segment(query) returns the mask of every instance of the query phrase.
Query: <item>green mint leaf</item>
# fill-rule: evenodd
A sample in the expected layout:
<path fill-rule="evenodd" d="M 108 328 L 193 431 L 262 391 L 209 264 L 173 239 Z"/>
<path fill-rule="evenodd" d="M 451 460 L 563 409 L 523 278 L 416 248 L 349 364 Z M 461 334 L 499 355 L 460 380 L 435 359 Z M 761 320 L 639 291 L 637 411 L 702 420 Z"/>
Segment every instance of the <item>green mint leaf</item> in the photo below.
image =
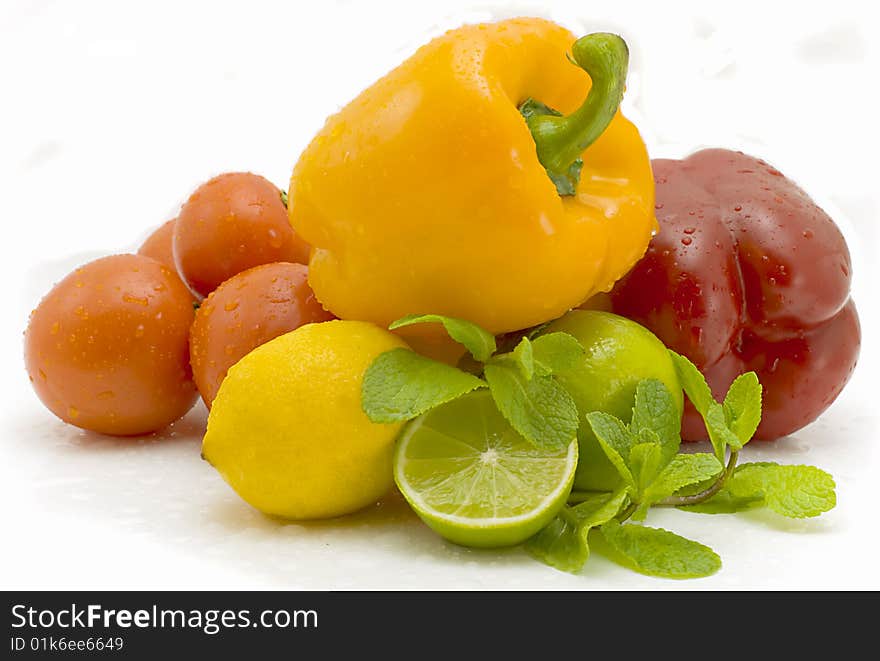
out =
<path fill-rule="evenodd" d="M 540 374 L 554 374 L 574 368 L 585 354 L 585 350 L 575 337 L 565 332 L 555 332 L 538 337 L 532 341 L 533 354 L 536 368 Z"/>
<path fill-rule="evenodd" d="M 716 482 L 716 478 L 711 478 L 699 482 L 695 482 L 689 485 L 682 487 L 673 494 L 676 496 L 692 496 L 703 492 Z"/>
<path fill-rule="evenodd" d="M 640 381 L 637 385 L 632 417 L 629 427 L 632 433 L 638 436 L 642 430 L 649 430 L 656 434 L 662 449 L 662 458 L 664 464 L 673 458 L 678 451 L 681 441 L 680 431 L 681 425 L 681 416 L 669 391 L 661 381 L 652 378 Z"/>
<path fill-rule="evenodd" d="M 644 500 L 644 491 L 656 478 L 661 468 L 661 450 L 658 443 L 641 443 L 632 448 L 630 456 L 631 469 L 636 483 L 636 494 L 634 498 L 638 505 L 631 518 L 636 521 L 643 521 L 651 504 Z"/>
<path fill-rule="evenodd" d="M 528 338 L 522 337 L 515 347 L 511 351 L 504 353 L 497 353 L 486 362 L 500 366 L 517 369 L 525 380 L 530 381 L 536 372 L 536 366 L 533 357 L 533 353 L 532 344 Z M 482 372 L 486 365 L 482 363 L 477 363 L 480 367 Z M 469 357 L 468 353 L 465 357 Z"/>
<path fill-rule="evenodd" d="M 646 428 L 641 428 L 637 433 L 633 433 L 640 443 L 653 444 L 660 446 L 660 438 L 654 430 Z"/>
<path fill-rule="evenodd" d="M 711 391 L 704 377 L 697 367 L 687 358 L 673 351 L 668 350 L 673 361 L 678 376 L 686 395 L 701 416 L 705 417 L 711 404 L 715 402 Z"/>
<path fill-rule="evenodd" d="M 432 360 L 405 348 L 396 348 L 381 354 L 371 363 L 364 376 L 361 397 L 362 408 L 371 421 L 379 423 L 389 423 L 409 420 L 437 406 L 478 388 L 486 387 L 486 383 L 477 377 L 440 362 Z"/>
<path fill-rule="evenodd" d="M 626 503 L 628 492 L 627 488 L 623 487 L 613 492 L 599 492 L 589 495 L 584 501 L 573 507 L 565 507 L 550 523 L 525 543 L 525 550 L 532 556 L 550 566 L 563 571 L 574 573 L 582 568 L 589 556 L 588 535 L 590 529 L 602 525 L 616 516 Z"/>
<path fill-rule="evenodd" d="M 682 355 L 669 351 L 681 383 L 689 399 L 704 420 L 715 454 L 719 460 L 723 462 L 728 444 L 733 450 L 740 450 L 752 437 L 760 421 L 761 415 L 761 387 L 756 375 L 752 372 L 741 375 L 732 383 L 723 404 L 716 402 L 703 376 L 692 362 Z"/>
<path fill-rule="evenodd" d="M 705 453 L 695 453 L 693 454 L 677 454 L 652 483 L 643 492 L 641 502 L 650 505 L 674 494 L 681 489 L 688 486 L 701 483 L 716 477 L 723 471 L 723 465 L 713 454 Z"/>
<path fill-rule="evenodd" d="M 589 556 L 589 550 L 586 539 L 579 532 L 577 523 L 567 507 L 555 517 L 551 522 L 525 543 L 525 549 L 531 556 L 544 563 L 559 570 L 572 573 L 578 572 L 582 568 Z"/>
<path fill-rule="evenodd" d="M 615 416 L 599 411 L 595 411 L 586 415 L 587 421 L 609 460 L 615 467 L 628 486 L 636 488 L 636 483 L 628 465 L 631 448 L 636 442 L 627 426 Z"/>
<path fill-rule="evenodd" d="M 704 545 L 662 529 L 632 524 L 621 525 L 616 520 L 611 520 L 600 527 L 601 535 L 606 544 L 599 547 L 612 560 L 643 574 L 664 578 L 679 579 L 704 577 L 715 573 L 721 566 L 721 560 L 716 553 Z"/>
<path fill-rule="evenodd" d="M 738 438 L 741 445 L 745 445 L 753 436 L 761 420 L 762 408 L 762 387 L 755 372 L 749 372 L 740 375 L 733 381 L 724 399 L 723 406 L 729 429 Z"/>
<path fill-rule="evenodd" d="M 733 496 L 725 487 L 708 500 L 694 505 L 679 506 L 678 509 L 692 512 L 708 514 L 727 514 L 745 511 L 757 508 L 762 506 L 764 502 L 763 495 L 743 496 Z"/>
<path fill-rule="evenodd" d="M 586 539 L 590 528 L 598 527 L 614 518 L 624 507 L 627 502 L 629 494 L 629 487 L 622 486 L 612 492 L 598 492 L 590 494 L 578 504 L 570 508 L 571 513 L 577 522 L 579 533 Z"/>
<path fill-rule="evenodd" d="M 530 380 L 535 375 L 535 365 L 533 355 L 533 349 L 532 344 L 527 337 L 523 337 L 510 355 L 521 371 L 526 380 Z"/>
<path fill-rule="evenodd" d="M 726 416 L 723 405 L 713 401 L 704 417 L 704 420 L 715 455 L 720 461 L 724 461 L 726 446 L 729 446 L 737 451 L 742 448 L 742 444 L 738 436 L 729 429 Z"/>
<path fill-rule="evenodd" d="M 784 516 L 792 518 L 802 518 L 815 517 L 833 508 L 836 504 L 835 482 L 831 475 L 816 467 L 805 465 L 784 465 L 768 462 L 739 464 L 726 488 L 735 497 L 752 497 L 762 494 L 764 505 L 770 509 Z"/>
<path fill-rule="evenodd" d="M 635 501 L 641 502 L 644 491 L 657 477 L 661 470 L 662 455 L 659 443 L 653 442 L 642 442 L 633 446 L 630 451 L 629 466 L 636 484 L 635 491 Z"/>
<path fill-rule="evenodd" d="M 397 320 L 389 326 L 389 330 L 393 330 L 419 323 L 441 323 L 451 338 L 464 346 L 477 361 L 485 362 L 496 350 L 495 337 L 490 333 L 476 324 L 466 320 L 435 314 L 412 314 Z"/>
<path fill-rule="evenodd" d="M 500 362 L 486 363 L 484 374 L 498 409 L 516 431 L 537 447 L 551 449 L 563 449 L 576 438 L 579 418 L 576 406 L 570 395 L 553 377 L 537 375 L 527 381 L 519 368 Z"/>
<path fill-rule="evenodd" d="M 764 506 L 784 516 L 795 518 L 805 518 L 817 516 L 833 508 L 836 504 L 835 484 L 831 475 L 813 466 L 795 465 L 784 465 L 768 462 L 740 464 L 723 489 L 709 500 L 699 504 L 680 508 L 688 511 L 711 514 L 740 512 Z"/>

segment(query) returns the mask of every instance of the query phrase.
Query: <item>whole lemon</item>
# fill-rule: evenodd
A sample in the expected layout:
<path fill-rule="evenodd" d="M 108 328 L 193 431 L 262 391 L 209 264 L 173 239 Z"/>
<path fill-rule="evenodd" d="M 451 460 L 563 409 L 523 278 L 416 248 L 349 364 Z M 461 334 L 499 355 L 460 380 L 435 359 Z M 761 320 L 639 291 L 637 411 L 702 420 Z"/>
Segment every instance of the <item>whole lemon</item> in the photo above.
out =
<path fill-rule="evenodd" d="M 278 337 L 247 354 L 229 370 L 212 405 L 202 449 L 202 454 L 245 501 L 265 513 L 291 519 L 321 519 L 347 514 L 377 501 L 392 488 L 392 452 L 401 424 L 377 424 L 370 421 L 361 408 L 361 387 L 365 371 L 377 355 L 406 344 L 396 336 L 368 322 L 338 320 L 308 324 Z"/>

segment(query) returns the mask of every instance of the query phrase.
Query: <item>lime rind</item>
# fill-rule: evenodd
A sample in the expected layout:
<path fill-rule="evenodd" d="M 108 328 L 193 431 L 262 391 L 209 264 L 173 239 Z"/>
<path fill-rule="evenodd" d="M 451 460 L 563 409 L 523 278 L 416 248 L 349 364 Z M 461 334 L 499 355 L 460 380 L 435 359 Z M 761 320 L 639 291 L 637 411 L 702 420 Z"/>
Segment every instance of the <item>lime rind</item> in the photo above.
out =
<path fill-rule="evenodd" d="M 573 441 L 566 449 L 550 451 L 534 447 L 513 430 L 495 407 L 488 392 L 476 392 L 437 408 L 410 423 L 399 438 L 395 452 L 394 473 L 398 487 L 417 514 L 436 531 L 451 541 L 469 546 L 486 547 L 513 545 L 525 540 L 550 521 L 565 502 L 572 485 L 577 464 L 577 443 Z"/>

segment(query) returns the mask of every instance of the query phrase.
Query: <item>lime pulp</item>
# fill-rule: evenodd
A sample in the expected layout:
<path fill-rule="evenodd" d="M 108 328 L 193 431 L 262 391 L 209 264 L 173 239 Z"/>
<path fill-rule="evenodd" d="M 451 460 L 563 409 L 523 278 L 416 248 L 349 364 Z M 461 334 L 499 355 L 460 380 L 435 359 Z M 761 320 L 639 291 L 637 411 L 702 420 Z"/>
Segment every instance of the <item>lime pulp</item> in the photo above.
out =
<path fill-rule="evenodd" d="M 425 523 L 450 541 L 467 546 L 492 547 L 515 545 L 531 537 L 552 519 L 565 503 L 572 486 L 578 459 L 576 439 L 562 450 L 537 449 L 517 433 L 498 411 L 488 391 L 480 390 L 438 407 L 409 423 L 398 440 L 394 458 L 394 477 L 398 487 L 411 506 Z"/>

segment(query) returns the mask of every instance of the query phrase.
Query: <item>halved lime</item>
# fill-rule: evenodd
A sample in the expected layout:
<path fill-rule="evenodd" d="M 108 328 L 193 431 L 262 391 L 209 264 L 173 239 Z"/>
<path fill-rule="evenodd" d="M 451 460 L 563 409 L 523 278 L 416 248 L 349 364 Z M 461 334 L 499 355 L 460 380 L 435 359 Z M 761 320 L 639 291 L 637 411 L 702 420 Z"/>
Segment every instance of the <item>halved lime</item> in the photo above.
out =
<path fill-rule="evenodd" d="M 494 547 L 514 545 L 526 540 L 550 522 L 566 501 L 572 485 L 577 464 L 577 443 L 575 439 L 563 450 L 544 450 L 534 447 L 514 430 L 497 409 L 488 391 L 480 390 L 436 408 L 409 423 L 398 440 L 394 458 L 394 476 L 398 487 L 411 506 L 424 522 L 446 539 L 465 546 Z"/>

